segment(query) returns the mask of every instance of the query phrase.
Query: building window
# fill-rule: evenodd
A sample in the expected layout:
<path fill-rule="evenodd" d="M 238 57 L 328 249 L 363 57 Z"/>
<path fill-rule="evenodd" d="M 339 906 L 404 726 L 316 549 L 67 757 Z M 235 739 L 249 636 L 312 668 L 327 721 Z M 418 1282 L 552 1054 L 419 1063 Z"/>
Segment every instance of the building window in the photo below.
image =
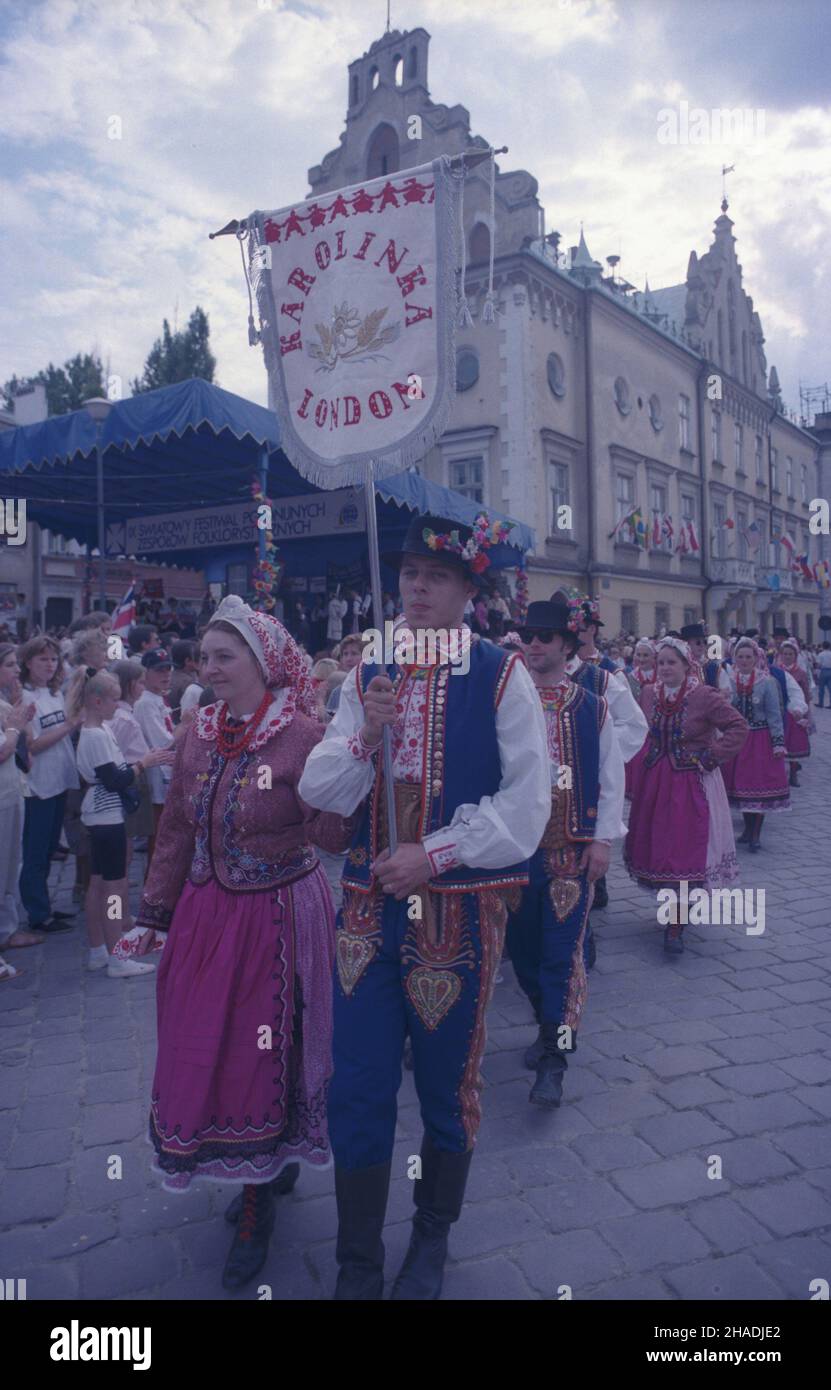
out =
<path fill-rule="evenodd" d="M 808 490 L 807 467 L 805 464 L 800 464 L 800 493 L 801 501 L 807 504 L 808 500 Z"/>
<path fill-rule="evenodd" d="M 716 502 L 713 506 L 713 550 L 716 557 L 723 558 L 725 554 L 725 537 L 726 507 L 724 503 Z"/>
<path fill-rule="evenodd" d="M 690 400 L 687 396 L 683 394 L 679 396 L 679 443 L 681 449 L 690 451 Z"/>
<path fill-rule="evenodd" d="M 680 497 L 681 505 L 681 514 L 682 522 L 687 523 L 695 523 L 696 519 L 696 502 L 695 495 L 682 492 Z"/>
<path fill-rule="evenodd" d="M 663 523 L 666 515 L 667 501 L 667 494 L 665 486 L 658 484 L 652 484 L 650 488 L 650 506 L 651 512 L 650 523 L 650 544 L 655 549 L 666 551 L 672 549 L 665 532 Z"/>
<path fill-rule="evenodd" d="M 379 72 L 377 67 L 373 66 L 370 70 L 369 76 L 370 86 L 371 90 L 377 90 L 379 83 Z"/>
<path fill-rule="evenodd" d="M 408 78 L 413 79 L 417 77 L 418 65 L 418 56 L 416 47 L 412 47 L 410 50 L 408 64 Z"/>
<path fill-rule="evenodd" d="M 668 605 L 664 604 L 655 604 L 655 635 L 659 635 L 669 627 L 670 623 L 670 610 Z"/>
<path fill-rule="evenodd" d="M 479 361 L 477 353 L 472 348 L 462 348 L 457 351 L 456 364 L 456 386 L 457 392 L 463 392 L 473 387 L 479 379 Z"/>
<path fill-rule="evenodd" d="M 480 264 L 489 262 L 491 243 L 491 237 L 489 227 L 480 221 L 473 227 L 470 237 L 470 264 Z"/>
<path fill-rule="evenodd" d="M 356 105 L 359 100 L 359 78 L 357 74 L 354 74 L 351 79 L 351 105 Z"/>
<path fill-rule="evenodd" d="M 559 355 L 555 353 L 550 353 L 547 358 L 546 371 L 549 388 L 555 397 L 562 398 L 565 394 L 565 370 L 563 362 Z"/>
<path fill-rule="evenodd" d="M 451 460 L 449 464 L 449 486 L 455 491 L 479 503 L 484 503 L 484 459 L 480 457 L 464 458 Z"/>
<path fill-rule="evenodd" d="M 755 437 L 754 456 L 755 476 L 757 481 L 763 481 L 763 445 L 762 436 L 757 434 Z"/>
<path fill-rule="evenodd" d="M 367 159 L 367 179 L 379 178 L 397 172 L 400 167 L 400 153 L 397 133 L 391 125 L 384 123 L 377 128 L 371 139 Z"/>
<path fill-rule="evenodd" d="M 621 631 L 634 635 L 638 633 L 637 604 L 631 603 L 621 603 Z"/>
<path fill-rule="evenodd" d="M 721 462 L 721 412 L 714 409 L 711 416 L 711 442 L 712 460 L 715 462 Z"/>
<path fill-rule="evenodd" d="M 655 393 L 649 398 L 649 405 L 650 421 L 652 426 L 656 433 L 663 429 L 663 421 L 661 404 L 660 399 Z"/>
<path fill-rule="evenodd" d="M 551 461 L 549 465 L 549 474 L 552 509 L 549 534 L 553 536 L 570 535 L 571 528 L 560 528 L 557 523 L 558 509 L 563 506 L 570 506 L 570 489 L 569 468 L 567 464 Z"/>
<path fill-rule="evenodd" d="M 634 510 L 634 476 L 618 473 L 616 477 L 616 522 L 620 522 Z M 617 539 L 625 541 L 635 541 L 634 533 L 630 525 L 625 525 L 617 533 Z"/>
<path fill-rule="evenodd" d="M 403 59 L 400 55 L 396 55 L 394 59 L 394 85 L 400 88 L 403 84 L 404 68 L 404 63 Z"/>
<path fill-rule="evenodd" d="M 778 455 L 778 450 L 775 448 L 771 448 L 771 483 L 772 491 L 779 491 Z"/>
<path fill-rule="evenodd" d="M 686 607 L 683 610 L 683 625 L 685 626 L 699 622 L 699 612 L 698 608 Z"/>
<path fill-rule="evenodd" d="M 735 466 L 737 472 L 743 472 L 743 427 L 740 422 L 735 422 L 734 427 L 734 444 Z"/>
<path fill-rule="evenodd" d="M 791 456 L 786 456 L 786 489 L 788 497 L 794 498 L 793 483 L 793 461 Z"/>

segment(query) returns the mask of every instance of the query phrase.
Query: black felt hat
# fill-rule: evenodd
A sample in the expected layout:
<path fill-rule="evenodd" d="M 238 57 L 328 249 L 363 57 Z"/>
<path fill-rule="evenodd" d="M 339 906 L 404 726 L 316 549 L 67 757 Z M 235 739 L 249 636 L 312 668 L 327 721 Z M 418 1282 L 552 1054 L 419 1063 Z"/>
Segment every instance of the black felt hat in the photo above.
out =
<path fill-rule="evenodd" d="M 683 625 L 680 631 L 680 637 L 684 640 L 706 640 L 706 634 L 703 621 L 695 623 Z"/>
<path fill-rule="evenodd" d="M 571 625 L 573 615 L 568 603 L 550 600 L 548 601 L 536 601 L 529 604 L 525 620 L 520 626 L 521 630 L 550 631 L 571 639 L 572 651 L 576 650 L 579 645 L 579 636 Z"/>
<path fill-rule="evenodd" d="M 774 626 L 773 631 L 773 637 L 780 637 L 784 638 L 789 636 L 789 628 L 782 626 Z"/>
<path fill-rule="evenodd" d="M 446 546 L 431 546 L 425 538 L 425 530 L 438 537 L 447 536 L 452 532 L 457 533 L 459 545 L 464 546 L 473 534 L 472 527 L 431 514 L 420 514 L 411 519 L 401 550 L 384 552 L 380 558 L 392 569 L 399 570 L 406 555 L 426 556 L 456 565 L 472 577 L 470 565 L 453 549 Z"/>

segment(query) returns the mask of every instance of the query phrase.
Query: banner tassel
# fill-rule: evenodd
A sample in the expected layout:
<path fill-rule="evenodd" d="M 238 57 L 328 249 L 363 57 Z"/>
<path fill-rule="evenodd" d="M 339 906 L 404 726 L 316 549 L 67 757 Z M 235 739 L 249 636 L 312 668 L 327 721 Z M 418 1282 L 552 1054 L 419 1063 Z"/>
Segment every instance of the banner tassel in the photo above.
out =
<path fill-rule="evenodd" d="M 494 324 L 496 315 L 494 289 L 494 265 L 496 228 L 495 221 L 495 152 L 492 147 L 490 165 L 490 200 L 489 211 L 490 229 L 489 270 L 488 287 L 482 313 L 482 323 Z"/>
<path fill-rule="evenodd" d="M 461 261 L 459 301 L 457 315 L 457 324 L 459 328 L 473 327 L 473 321 L 466 295 L 466 281 L 467 247 L 464 220 L 464 169 L 462 173 L 459 198 L 459 231 L 461 242 Z"/>
<path fill-rule="evenodd" d="M 240 245 L 241 257 L 248 295 L 249 308 L 248 323 L 248 336 L 249 346 L 256 346 L 261 340 L 261 336 L 256 327 L 253 312 L 252 289 L 243 243 L 249 236 L 247 227 L 243 226 L 235 233 Z"/>

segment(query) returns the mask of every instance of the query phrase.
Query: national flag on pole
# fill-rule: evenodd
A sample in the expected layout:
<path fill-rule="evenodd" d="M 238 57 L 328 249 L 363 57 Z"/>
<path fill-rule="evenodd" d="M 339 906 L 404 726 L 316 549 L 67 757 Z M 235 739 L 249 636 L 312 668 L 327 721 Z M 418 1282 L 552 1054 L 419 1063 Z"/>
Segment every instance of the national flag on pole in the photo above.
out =
<path fill-rule="evenodd" d="M 111 631 L 114 633 L 119 632 L 125 633 L 135 623 L 136 615 L 135 582 L 134 580 L 123 597 L 113 615 Z"/>
<path fill-rule="evenodd" d="M 795 564 L 795 568 L 796 572 L 801 574 L 805 578 L 811 580 L 815 577 L 812 569 L 808 562 L 808 555 L 804 554 L 796 557 Z"/>
<path fill-rule="evenodd" d="M 698 552 L 700 549 L 700 545 L 695 530 L 694 522 L 691 519 L 687 524 L 687 526 L 690 548 L 694 552 Z"/>
<path fill-rule="evenodd" d="M 753 521 L 748 527 L 744 528 L 743 534 L 749 548 L 752 552 L 756 552 L 760 548 L 761 542 L 761 531 L 757 522 Z"/>
<path fill-rule="evenodd" d="M 662 522 L 662 531 L 665 538 L 671 544 L 674 534 L 674 529 L 671 515 L 664 515 Z"/>
<path fill-rule="evenodd" d="M 821 560 L 815 567 L 816 578 L 819 586 L 824 589 L 831 587 L 831 568 L 826 560 Z"/>
<path fill-rule="evenodd" d="M 792 561 L 795 553 L 795 546 L 790 537 L 783 533 L 774 533 L 772 539 L 780 544 L 785 548 L 789 561 Z"/>
<path fill-rule="evenodd" d="M 655 513 L 653 518 L 652 533 L 652 544 L 656 547 L 660 545 L 661 541 L 661 522 L 658 514 Z"/>
<path fill-rule="evenodd" d="M 649 537 L 649 533 L 647 525 L 639 509 L 637 509 L 632 513 L 631 520 L 631 524 L 635 539 L 635 544 L 645 549 L 648 549 Z"/>

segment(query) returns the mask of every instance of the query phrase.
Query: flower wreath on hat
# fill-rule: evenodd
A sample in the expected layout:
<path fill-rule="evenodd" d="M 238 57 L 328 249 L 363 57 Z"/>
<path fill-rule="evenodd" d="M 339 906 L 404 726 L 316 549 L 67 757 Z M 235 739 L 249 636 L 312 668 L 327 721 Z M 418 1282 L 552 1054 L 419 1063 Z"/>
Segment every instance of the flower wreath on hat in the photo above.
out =
<path fill-rule="evenodd" d="M 446 533 L 438 533 L 429 528 L 423 528 L 423 539 L 431 551 L 449 551 L 463 561 L 475 574 L 479 574 L 489 567 L 491 562 L 487 552 L 491 548 L 506 539 L 514 524 L 497 520 L 491 522 L 486 513 L 479 513 L 474 521 L 471 536 L 466 542 L 462 542 L 458 530 L 454 529 Z"/>
<path fill-rule="evenodd" d="M 569 625 L 573 631 L 578 631 L 581 622 L 600 624 L 599 601 L 590 595 L 569 597 L 567 601 L 572 614 Z"/>

